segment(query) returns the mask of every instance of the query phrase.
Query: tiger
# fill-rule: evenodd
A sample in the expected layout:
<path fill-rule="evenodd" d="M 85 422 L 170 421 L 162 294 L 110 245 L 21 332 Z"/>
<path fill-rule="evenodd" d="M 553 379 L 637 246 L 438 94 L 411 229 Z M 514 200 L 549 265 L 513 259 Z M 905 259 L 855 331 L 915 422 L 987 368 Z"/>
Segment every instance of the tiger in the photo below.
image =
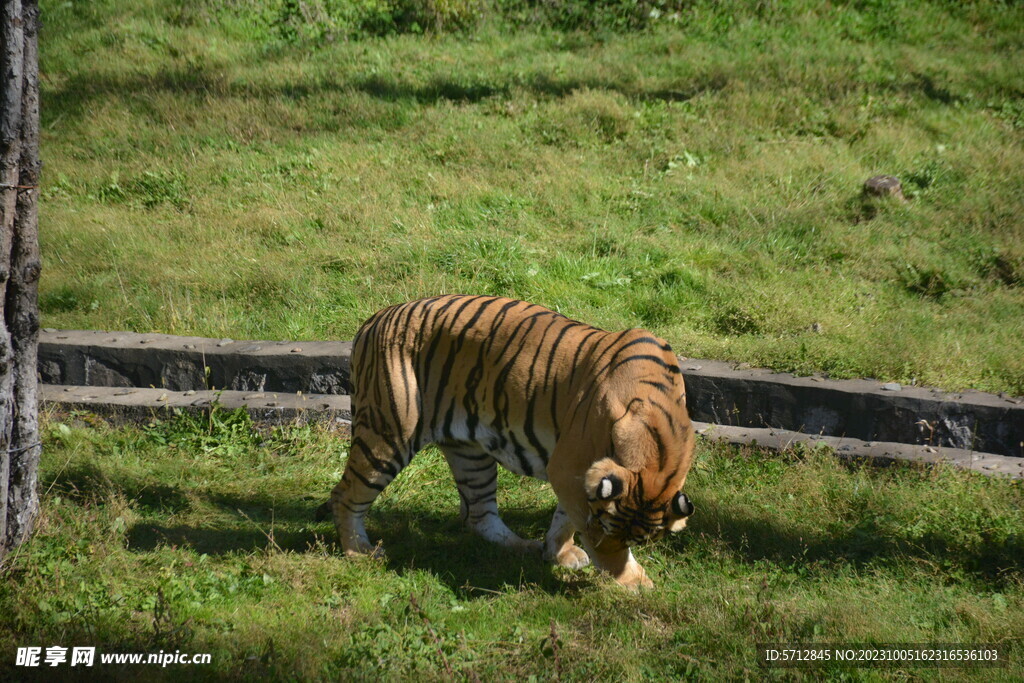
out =
<path fill-rule="evenodd" d="M 694 456 L 695 432 L 687 412 L 684 382 L 676 356 L 666 342 L 639 328 L 608 333 L 532 303 L 495 296 L 444 295 L 416 300 L 383 309 L 367 320 L 356 333 L 351 358 L 353 412 L 348 463 L 327 504 L 345 555 L 384 555 L 368 538 L 363 519 L 376 498 L 424 446 L 434 443 L 442 452 L 455 479 L 463 522 L 485 539 L 522 552 L 540 552 L 546 561 L 576 570 L 591 563 L 629 589 L 654 586 L 629 548 L 683 529 L 695 508 L 682 489 Z M 558 503 L 544 541 L 523 539 L 506 526 L 499 514 L 496 497 L 498 464 L 517 474 L 549 481 Z M 582 548 L 574 543 L 578 531 Z"/>

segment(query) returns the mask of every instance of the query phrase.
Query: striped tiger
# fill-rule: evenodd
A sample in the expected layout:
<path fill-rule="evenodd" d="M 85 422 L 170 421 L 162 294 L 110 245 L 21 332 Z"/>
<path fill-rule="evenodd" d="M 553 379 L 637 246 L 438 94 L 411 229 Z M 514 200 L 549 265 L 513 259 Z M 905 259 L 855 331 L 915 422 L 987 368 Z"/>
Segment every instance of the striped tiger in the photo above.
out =
<path fill-rule="evenodd" d="M 592 562 L 626 587 L 653 586 L 629 547 L 682 529 L 694 508 L 682 488 L 693 458 L 695 434 L 686 410 L 684 380 L 669 344 L 638 328 L 610 334 L 534 304 L 499 297 L 447 295 L 395 305 L 372 316 L 357 332 L 352 353 L 353 414 L 351 451 L 343 474 L 328 503 L 345 555 L 381 553 L 368 539 L 363 518 L 375 499 L 422 447 L 434 442 L 442 451 L 455 478 L 464 522 L 485 539 L 522 551 L 541 551 L 547 560 L 574 569 Z M 544 541 L 524 540 L 509 529 L 499 516 L 496 500 L 497 464 L 517 473 L 549 481 L 559 501 Z M 583 548 L 573 543 L 578 531 Z"/>

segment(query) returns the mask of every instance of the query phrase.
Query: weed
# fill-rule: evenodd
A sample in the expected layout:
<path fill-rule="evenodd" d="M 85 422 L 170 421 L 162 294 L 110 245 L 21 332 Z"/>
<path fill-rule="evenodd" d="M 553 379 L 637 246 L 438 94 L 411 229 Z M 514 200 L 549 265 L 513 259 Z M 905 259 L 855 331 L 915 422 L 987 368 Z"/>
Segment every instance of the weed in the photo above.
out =
<path fill-rule="evenodd" d="M 938 298 L 957 288 L 957 281 L 939 267 L 931 266 L 916 266 L 912 264 L 904 264 L 898 271 L 901 282 L 908 291 L 926 297 Z"/>
<path fill-rule="evenodd" d="M 164 203 L 168 203 L 178 209 L 182 209 L 188 206 L 187 191 L 184 178 L 182 174 L 147 171 L 121 184 L 117 172 L 113 173 L 108 183 L 98 189 L 96 196 L 100 201 L 134 203 L 146 208 L 152 208 Z"/>

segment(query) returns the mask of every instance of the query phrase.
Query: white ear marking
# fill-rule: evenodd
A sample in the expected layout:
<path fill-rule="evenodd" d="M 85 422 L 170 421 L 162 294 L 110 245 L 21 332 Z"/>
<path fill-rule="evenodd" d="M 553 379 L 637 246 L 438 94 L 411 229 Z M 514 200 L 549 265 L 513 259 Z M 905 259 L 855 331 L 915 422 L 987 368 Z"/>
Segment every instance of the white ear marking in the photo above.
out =
<path fill-rule="evenodd" d="M 604 478 L 599 482 L 598 494 L 599 498 L 603 499 L 607 499 L 611 496 L 613 487 L 611 482 L 608 478 Z"/>

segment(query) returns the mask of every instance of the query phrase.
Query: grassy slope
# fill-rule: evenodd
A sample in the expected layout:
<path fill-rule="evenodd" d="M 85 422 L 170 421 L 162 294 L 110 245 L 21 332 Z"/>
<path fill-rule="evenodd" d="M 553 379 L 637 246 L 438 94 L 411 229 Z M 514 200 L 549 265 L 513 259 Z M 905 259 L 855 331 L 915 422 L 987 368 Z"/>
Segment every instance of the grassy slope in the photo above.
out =
<path fill-rule="evenodd" d="M 847 469 L 828 455 L 804 452 L 783 462 L 755 451 L 705 447 L 687 485 L 699 509 L 685 532 L 637 552 L 659 587 L 652 593 L 630 595 L 592 572 L 557 570 L 482 542 L 459 525 L 457 496 L 444 462 L 434 450 L 423 453 L 384 494 L 370 516 L 370 535 L 384 539 L 388 562 L 344 560 L 335 553 L 330 523 L 313 523 L 313 512 L 341 473 L 346 443 L 330 435 L 300 427 L 254 437 L 245 420 L 219 418 L 208 424 L 180 420 L 139 430 L 90 426 L 65 418 L 46 421 L 43 514 L 37 536 L 23 548 L 0 584 L 0 653 L 28 644 L 97 645 L 101 652 L 212 652 L 210 667 L 147 668 L 145 673 L 174 679 L 231 675 L 318 678 L 388 675 L 443 679 L 445 661 L 462 677 L 554 678 L 604 680 L 759 677 L 754 646 L 760 641 L 871 642 L 997 642 L 1014 657 L 1010 668 L 989 670 L 991 680 L 1018 680 L 1024 674 L 1021 613 L 1024 608 L 1024 491 L 1018 483 L 951 470 Z M 555 503 L 546 485 L 502 473 L 500 503 L 512 526 L 533 537 L 543 534 Z M 854 680 L 936 674 L 934 669 L 849 670 Z M 946 669 L 944 680 L 964 680 L 979 670 Z M 549 645 L 552 623 L 559 643 L 557 662 Z M 767 678 L 793 678 L 778 669 Z"/>
<path fill-rule="evenodd" d="M 363 318 L 386 304 L 438 292 L 494 293 L 530 299 L 602 327 L 645 326 L 669 339 L 682 354 L 749 361 L 778 368 L 1024 393 L 1024 231 L 1022 7 L 988 3 L 865 2 L 833 7 L 811 2 L 760 3 L 762 15 L 699 4 L 676 25 L 665 20 L 643 33 L 583 35 L 528 28 L 515 33 L 484 27 L 473 35 L 403 36 L 320 45 L 280 46 L 245 23 L 165 0 L 133 3 L 44 3 L 47 19 L 42 39 L 45 178 L 41 223 L 45 269 L 40 300 L 46 325 L 258 338 L 348 338 Z M 864 208 L 857 199 L 862 180 L 879 172 L 899 174 L 914 199 L 906 204 Z"/>

